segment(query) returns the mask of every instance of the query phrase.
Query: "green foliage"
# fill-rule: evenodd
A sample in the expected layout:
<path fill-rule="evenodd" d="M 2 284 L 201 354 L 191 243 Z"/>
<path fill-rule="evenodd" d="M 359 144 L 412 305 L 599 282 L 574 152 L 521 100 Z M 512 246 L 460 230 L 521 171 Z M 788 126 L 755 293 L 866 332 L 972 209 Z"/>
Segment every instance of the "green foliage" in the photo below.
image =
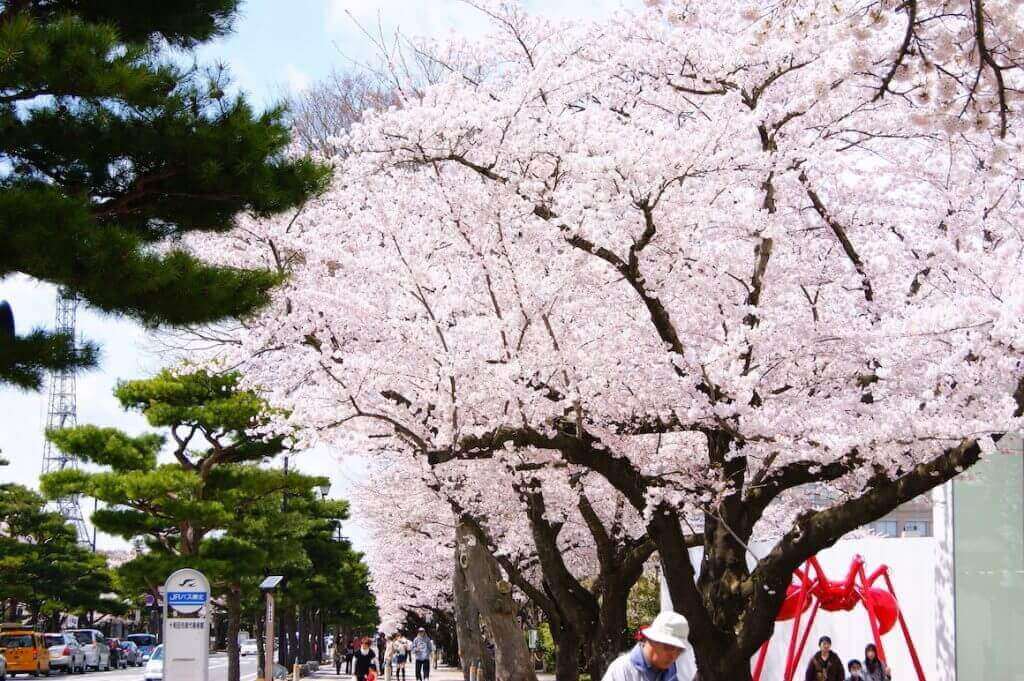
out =
<path fill-rule="evenodd" d="M 76 345 L 67 334 L 49 333 L 41 329 L 37 329 L 26 335 L 0 338 L 0 382 L 5 382 L 23 390 L 40 390 L 43 376 L 48 371 L 54 369 L 86 369 L 95 366 L 99 352 L 95 345 L 88 343 Z"/>
<path fill-rule="evenodd" d="M 628 602 L 627 617 L 627 623 L 630 630 L 636 632 L 640 627 L 651 624 L 660 611 L 660 579 L 657 573 L 644 573 L 631 589 Z"/>
<path fill-rule="evenodd" d="M 284 449 L 280 439 L 263 440 L 249 434 L 268 420 L 267 405 L 252 392 L 239 389 L 237 374 L 180 373 L 164 370 L 152 378 L 119 383 L 114 393 L 124 408 L 141 412 L 152 426 L 167 429 L 169 438 L 153 434 L 131 436 L 114 429 L 85 426 L 48 433 L 56 447 L 102 468 L 96 471 L 67 470 L 42 476 L 43 491 L 52 498 L 83 493 L 107 504 L 91 517 L 100 530 L 144 545 L 148 551 L 118 569 L 124 587 L 135 593 L 152 592 L 169 572 L 187 566 L 203 570 L 218 594 L 238 593 L 243 609 L 253 613 L 260 607 L 258 584 L 267 574 L 282 574 L 290 579 L 280 595 L 283 604 L 315 606 L 336 620 L 359 625 L 376 624 L 376 606 L 368 587 L 367 568 L 348 543 L 334 538 L 349 509 L 346 502 L 318 499 L 318 489 L 327 480 L 260 465 Z M 173 442 L 174 463 L 158 463 L 158 455 L 164 442 Z"/>
<path fill-rule="evenodd" d="M 538 628 L 537 646 L 543 657 L 545 670 L 555 669 L 556 659 L 556 649 L 549 623 L 543 621 Z"/>
<path fill-rule="evenodd" d="M 291 140 L 281 107 L 257 114 L 243 97 L 227 97 L 228 82 L 223 70 L 184 69 L 171 62 L 166 46 L 189 49 L 229 31 L 239 0 L 138 0 L 130 3 L 99 0 L 12 0 L 0 4 L 0 277 L 17 271 L 62 286 L 95 308 L 136 318 L 147 325 L 203 323 L 246 314 L 267 302 L 269 289 L 280 280 L 276 272 L 210 266 L 177 248 L 152 246 L 198 231 L 230 230 L 238 213 L 269 215 L 297 206 L 324 186 L 330 169 L 285 153 Z M 95 364 L 95 348 L 87 344 L 75 351 L 64 338 L 42 335 L 22 337 L 13 350 L 0 351 L 0 381 L 37 390 L 41 373 L 50 367 L 77 369 Z"/>
<path fill-rule="evenodd" d="M 123 608 L 118 602 L 101 599 L 101 595 L 113 589 L 112 577 L 103 557 L 78 544 L 75 529 L 58 514 L 45 510 L 45 500 L 34 492 L 20 485 L 0 484 L 0 603 L 12 598 L 27 605 L 34 619 L 53 617 L 62 612 L 83 612 L 93 610 L 104 612 L 118 611 Z"/>

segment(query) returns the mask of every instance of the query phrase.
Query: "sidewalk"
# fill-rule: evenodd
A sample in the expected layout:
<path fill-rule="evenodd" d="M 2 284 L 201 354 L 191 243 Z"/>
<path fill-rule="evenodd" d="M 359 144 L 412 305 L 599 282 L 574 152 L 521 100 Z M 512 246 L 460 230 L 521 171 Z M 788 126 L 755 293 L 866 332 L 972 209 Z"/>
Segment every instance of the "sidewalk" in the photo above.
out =
<path fill-rule="evenodd" d="M 463 676 L 460 670 L 446 667 L 442 667 L 431 671 L 430 677 L 430 681 L 463 681 Z M 342 673 L 340 676 L 334 674 L 334 667 L 323 666 L 309 678 L 318 679 L 352 681 L 354 676 Z M 538 674 L 539 681 L 554 681 L 555 678 L 553 674 Z M 408 681 L 414 681 L 415 675 L 410 673 L 407 676 Z"/>

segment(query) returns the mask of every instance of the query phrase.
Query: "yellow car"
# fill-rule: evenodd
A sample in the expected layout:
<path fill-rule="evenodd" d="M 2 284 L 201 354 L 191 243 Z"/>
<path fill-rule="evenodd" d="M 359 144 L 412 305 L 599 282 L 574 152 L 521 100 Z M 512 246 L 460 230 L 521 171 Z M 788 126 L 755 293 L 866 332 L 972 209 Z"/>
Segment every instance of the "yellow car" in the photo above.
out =
<path fill-rule="evenodd" d="M 6 674 L 25 673 L 37 676 L 50 674 L 49 653 L 42 633 L 36 632 L 29 629 L 9 629 L 5 627 L 0 634 L 0 651 L 6 659 L 7 667 Z"/>

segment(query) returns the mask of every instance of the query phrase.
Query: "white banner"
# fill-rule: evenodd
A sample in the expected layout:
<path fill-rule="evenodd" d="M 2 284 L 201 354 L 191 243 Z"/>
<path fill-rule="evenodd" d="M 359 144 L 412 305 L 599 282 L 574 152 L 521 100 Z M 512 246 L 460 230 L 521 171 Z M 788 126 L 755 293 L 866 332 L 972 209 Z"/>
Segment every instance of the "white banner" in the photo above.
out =
<path fill-rule="evenodd" d="M 204 575 L 196 570 L 187 568 L 174 572 L 165 582 L 164 615 L 164 651 L 163 678 L 175 681 L 208 681 L 209 620 L 210 610 L 210 585 Z"/>

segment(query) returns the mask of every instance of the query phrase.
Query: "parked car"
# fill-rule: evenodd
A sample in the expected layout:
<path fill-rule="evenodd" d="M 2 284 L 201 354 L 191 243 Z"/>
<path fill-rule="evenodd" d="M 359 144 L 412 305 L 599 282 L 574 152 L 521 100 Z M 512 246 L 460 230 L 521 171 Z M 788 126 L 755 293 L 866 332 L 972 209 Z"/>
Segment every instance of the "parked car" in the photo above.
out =
<path fill-rule="evenodd" d="M 50 674 L 49 655 L 44 638 L 41 633 L 26 629 L 5 628 L 0 634 L 0 649 L 5 657 L 5 674 L 25 673 L 37 676 Z"/>
<path fill-rule="evenodd" d="M 141 653 L 138 647 L 133 641 L 127 640 L 121 640 L 120 645 L 122 653 L 127 665 L 135 667 L 142 666 L 143 662 Z"/>
<path fill-rule="evenodd" d="M 82 646 L 85 653 L 87 669 L 111 671 L 110 649 L 105 637 L 100 631 L 93 629 L 76 629 L 70 631 Z"/>
<path fill-rule="evenodd" d="M 145 668 L 144 675 L 144 681 L 162 681 L 163 675 L 163 654 L 164 648 L 162 644 L 155 647 L 150 656 Z"/>
<path fill-rule="evenodd" d="M 74 635 L 64 632 L 58 633 L 48 633 L 44 635 L 45 643 L 49 650 L 50 664 L 51 669 L 60 670 L 66 673 L 84 673 L 86 666 L 84 650 Z"/>
<path fill-rule="evenodd" d="M 138 646 L 142 663 L 147 662 L 157 645 L 157 638 L 155 635 L 146 633 L 139 633 L 126 636 L 126 640 L 131 641 Z"/>
<path fill-rule="evenodd" d="M 250 638 L 243 641 L 240 646 L 239 653 L 241 656 L 254 655 L 258 654 L 257 639 Z"/>

